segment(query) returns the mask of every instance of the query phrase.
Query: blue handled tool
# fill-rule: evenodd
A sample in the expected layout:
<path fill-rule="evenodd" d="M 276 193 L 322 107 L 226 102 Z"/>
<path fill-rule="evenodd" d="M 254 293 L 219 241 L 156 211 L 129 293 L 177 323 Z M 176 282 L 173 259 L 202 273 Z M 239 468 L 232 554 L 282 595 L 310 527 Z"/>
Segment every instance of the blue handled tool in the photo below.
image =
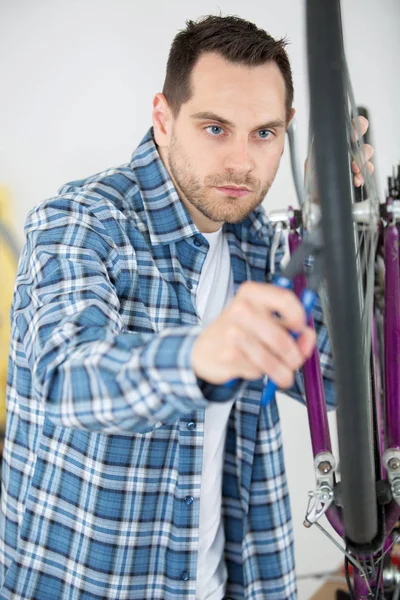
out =
<path fill-rule="evenodd" d="M 313 308 L 317 297 L 317 294 L 313 291 L 307 288 L 305 288 L 302 293 L 300 300 L 305 310 L 307 318 L 308 319 L 311 314 Z M 278 388 L 278 387 L 271 379 L 267 379 L 267 383 L 264 389 L 261 401 L 261 406 L 265 406 L 272 401 Z M 285 277 L 281 276 L 274 281 L 274 284 L 284 288 L 289 289 L 292 287 L 292 282 Z M 297 339 L 299 334 L 291 332 L 292 338 Z"/>

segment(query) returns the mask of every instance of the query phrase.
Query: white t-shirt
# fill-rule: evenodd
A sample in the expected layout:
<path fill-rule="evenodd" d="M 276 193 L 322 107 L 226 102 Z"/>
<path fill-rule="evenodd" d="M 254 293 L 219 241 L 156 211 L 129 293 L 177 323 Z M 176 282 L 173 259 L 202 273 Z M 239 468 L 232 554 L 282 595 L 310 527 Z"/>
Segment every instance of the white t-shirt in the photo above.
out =
<path fill-rule="evenodd" d="M 205 411 L 202 479 L 200 495 L 200 513 L 196 600 L 222 600 L 225 594 L 227 572 L 223 555 L 225 541 L 221 510 L 222 498 L 222 481 L 224 450 L 228 420 L 233 401 L 209 404 Z M 206 259 L 203 265 L 196 296 L 197 311 L 205 325 L 214 320 L 233 297 L 233 281 L 228 244 L 222 229 L 215 232 L 202 235 L 206 238 L 210 245 Z"/>

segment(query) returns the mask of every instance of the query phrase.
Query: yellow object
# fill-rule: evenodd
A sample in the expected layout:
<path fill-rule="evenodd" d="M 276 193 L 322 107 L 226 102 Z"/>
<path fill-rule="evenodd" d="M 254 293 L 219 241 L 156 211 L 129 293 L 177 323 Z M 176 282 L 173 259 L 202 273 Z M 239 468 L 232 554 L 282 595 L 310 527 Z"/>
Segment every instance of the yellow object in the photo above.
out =
<path fill-rule="evenodd" d="M 0 305 L 0 430 L 5 430 L 6 412 L 6 387 L 10 334 L 10 309 L 12 300 L 17 263 L 15 254 L 0 231 L 0 274 L 1 278 Z M 11 212 L 11 198 L 6 189 L 0 186 L 0 222 L 1 226 L 6 228 L 10 234 L 13 230 Z"/>

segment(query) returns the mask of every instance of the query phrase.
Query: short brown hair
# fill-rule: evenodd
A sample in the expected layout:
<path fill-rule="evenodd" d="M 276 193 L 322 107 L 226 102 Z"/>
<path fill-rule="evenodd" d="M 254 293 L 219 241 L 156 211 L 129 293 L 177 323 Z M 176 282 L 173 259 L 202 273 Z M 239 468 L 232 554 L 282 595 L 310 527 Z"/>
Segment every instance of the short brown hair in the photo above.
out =
<path fill-rule="evenodd" d="M 192 93 L 190 85 L 190 79 L 191 73 L 201 54 L 207 52 L 215 52 L 230 62 L 250 66 L 257 66 L 270 62 L 275 62 L 279 68 L 284 78 L 286 89 L 286 114 L 288 118 L 293 101 L 293 86 L 291 69 L 287 53 L 285 49 L 286 43 L 285 39 L 276 40 L 264 30 L 259 28 L 253 23 L 236 16 L 216 16 L 211 15 L 200 18 L 197 22 L 188 20 L 185 29 L 181 30 L 174 38 L 169 54 L 163 92 L 174 114 L 178 114 L 182 104 L 190 100 Z"/>

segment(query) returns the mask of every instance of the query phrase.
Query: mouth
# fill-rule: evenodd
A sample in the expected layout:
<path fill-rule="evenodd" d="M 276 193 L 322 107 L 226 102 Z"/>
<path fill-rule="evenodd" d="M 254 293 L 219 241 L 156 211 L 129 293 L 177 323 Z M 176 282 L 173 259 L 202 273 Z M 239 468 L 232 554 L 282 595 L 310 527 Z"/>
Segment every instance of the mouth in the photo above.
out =
<path fill-rule="evenodd" d="M 248 188 L 243 186 L 244 187 L 230 186 L 219 186 L 215 188 L 220 192 L 226 195 L 238 197 L 242 197 L 247 195 L 252 191 Z"/>

